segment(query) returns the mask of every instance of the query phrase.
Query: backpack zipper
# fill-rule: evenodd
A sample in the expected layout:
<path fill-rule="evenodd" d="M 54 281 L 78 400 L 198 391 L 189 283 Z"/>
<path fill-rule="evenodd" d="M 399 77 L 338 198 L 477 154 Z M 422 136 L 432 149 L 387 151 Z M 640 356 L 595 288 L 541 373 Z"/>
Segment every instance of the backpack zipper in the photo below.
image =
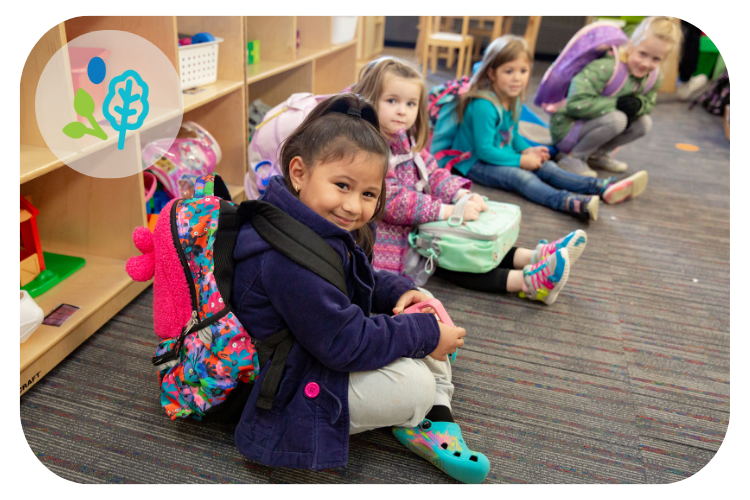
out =
<path fill-rule="evenodd" d="M 173 359 L 177 359 L 179 351 L 183 344 L 185 337 L 198 322 L 198 314 L 197 299 L 195 295 L 195 289 L 193 277 L 191 273 L 179 239 L 178 233 L 176 216 L 181 200 L 174 203 L 170 212 L 170 230 L 173 240 L 173 244 L 178 253 L 179 258 L 188 284 L 192 308 L 191 318 L 183 329 L 178 341 L 171 350 L 161 355 L 152 358 L 152 364 L 156 366 Z"/>

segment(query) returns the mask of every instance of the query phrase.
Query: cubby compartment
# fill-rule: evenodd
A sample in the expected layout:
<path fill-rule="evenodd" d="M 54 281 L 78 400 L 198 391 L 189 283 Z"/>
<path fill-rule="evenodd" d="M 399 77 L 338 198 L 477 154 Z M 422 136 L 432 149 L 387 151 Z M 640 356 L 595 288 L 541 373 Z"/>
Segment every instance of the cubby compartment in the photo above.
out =
<path fill-rule="evenodd" d="M 296 55 L 296 18 L 292 16 L 283 17 L 253 16 L 245 18 L 245 57 L 247 57 L 246 45 L 248 41 L 259 40 L 260 45 L 260 61 L 246 66 L 248 83 L 268 75 L 272 75 L 295 63 Z"/>
<path fill-rule="evenodd" d="M 243 89 L 239 89 L 222 97 L 212 101 L 184 115 L 184 121 L 193 121 L 199 124 L 211 133 L 218 143 L 222 152 L 222 161 L 216 166 L 216 171 L 228 185 L 233 196 L 244 193 L 243 181 L 246 168 L 246 132 L 247 126 L 245 118 L 243 93 Z"/>
<path fill-rule="evenodd" d="M 215 99 L 234 91 L 243 86 L 245 79 L 244 67 L 246 63 L 243 19 L 239 16 L 177 16 L 177 31 L 182 34 L 193 35 L 200 32 L 206 32 L 224 40 L 219 45 L 218 55 L 217 78 L 215 83 L 199 87 L 196 91 L 189 91 L 184 94 L 184 107 L 187 112 Z M 178 48 L 178 57 L 180 52 Z"/>
<path fill-rule="evenodd" d="M 45 251 L 75 255 L 87 254 L 124 260 L 137 252 L 132 243 L 131 235 L 134 228 L 145 223 L 145 210 L 143 198 L 142 182 L 138 175 L 112 179 L 91 177 L 65 166 L 44 176 L 23 184 L 20 190 L 22 195 L 30 195 L 34 205 L 39 211 L 37 221 L 41 243 Z M 139 141 L 137 135 L 127 139 L 123 151 L 111 146 L 91 154 L 101 165 L 106 166 L 113 155 L 127 155 L 134 166 L 140 163 Z"/>
<path fill-rule="evenodd" d="M 61 135 L 60 142 L 57 146 L 56 150 L 61 159 L 50 150 L 41 133 L 36 116 L 36 93 L 38 84 L 47 64 L 66 42 L 64 25 L 56 25 L 43 35 L 31 51 L 22 71 L 20 91 L 20 179 L 21 184 L 63 166 L 63 159 L 75 156 L 77 148 L 73 140 Z M 69 58 L 65 53 L 55 66 L 46 70 L 52 72 L 52 77 L 68 84 L 53 89 L 41 95 L 41 105 L 47 107 L 53 106 L 60 109 L 64 114 L 67 108 L 70 121 L 75 120 L 75 114 L 72 107 L 73 97 Z"/>
<path fill-rule="evenodd" d="M 351 43 L 343 46 L 343 47 L 315 60 L 314 65 L 313 93 L 318 94 L 327 94 L 340 92 L 348 86 L 356 82 L 355 68 L 356 58 L 356 45 Z"/>
<path fill-rule="evenodd" d="M 252 83 L 248 87 L 248 102 L 252 102 L 256 99 L 260 99 L 266 104 L 270 106 L 275 106 L 283 102 L 294 93 L 303 92 L 313 92 L 312 78 L 313 72 L 313 63 L 309 62 L 290 69 L 284 72 L 270 76 L 262 80 Z"/>
<path fill-rule="evenodd" d="M 86 33 L 102 30 L 115 30 L 128 32 L 140 36 L 149 41 L 161 50 L 172 63 L 177 71 L 179 67 L 177 56 L 177 34 L 174 16 L 86 16 L 65 20 L 65 31 L 68 41 Z"/>
<path fill-rule="evenodd" d="M 320 53 L 325 51 L 331 47 L 331 16 L 297 16 L 297 28 L 299 35 L 300 46 L 297 55 L 297 59 L 304 59 L 315 56 Z"/>

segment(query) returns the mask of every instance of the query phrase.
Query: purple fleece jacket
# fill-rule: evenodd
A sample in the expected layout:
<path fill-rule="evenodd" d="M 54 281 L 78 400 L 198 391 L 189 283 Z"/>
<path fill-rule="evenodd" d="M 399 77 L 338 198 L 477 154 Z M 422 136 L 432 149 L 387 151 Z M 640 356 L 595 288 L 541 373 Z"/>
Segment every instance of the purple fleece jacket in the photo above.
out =
<path fill-rule="evenodd" d="M 277 395 L 271 410 L 258 409 L 255 404 L 268 366 L 261 371 L 235 431 L 235 442 L 240 452 L 249 459 L 271 466 L 317 469 L 340 467 L 347 465 L 349 436 L 348 388 L 349 373 L 379 369 L 402 357 L 423 358 L 437 347 L 440 335 L 437 321 L 432 314 L 389 315 L 399 297 L 415 286 L 410 280 L 385 272 L 374 271 L 364 252 L 355 243 L 351 234 L 316 214 L 287 190 L 281 177 L 272 177 L 262 199 L 274 205 L 309 227 L 328 242 L 341 258 L 346 276 L 348 295 L 344 294 L 333 285 L 274 250 L 260 238 L 249 223 L 240 230 L 234 254 L 236 263 L 233 288 L 230 300 L 233 310 L 253 338 L 264 340 L 288 325 L 296 340 L 287 359 Z M 315 383 L 320 390 L 313 397 L 304 389 Z M 370 317 L 372 313 L 386 313 Z"/>

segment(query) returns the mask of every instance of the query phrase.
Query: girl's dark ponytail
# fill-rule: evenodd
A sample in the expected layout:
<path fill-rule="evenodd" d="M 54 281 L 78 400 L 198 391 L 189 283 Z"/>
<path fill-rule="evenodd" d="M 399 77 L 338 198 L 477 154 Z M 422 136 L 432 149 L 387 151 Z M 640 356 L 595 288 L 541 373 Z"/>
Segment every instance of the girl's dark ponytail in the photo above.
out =
<path fill-rule="evenodd" d="M 376 110 L 369 102 L 357 95 L 350 93 L 343 93 L 328 98 L 317 105 L 297 128 L 281 145 L 280 164 L 286 186 L 291 193 L 298 197 L 297 191 L 293 188 L 289 170 L 290 161 L 297 156 L 301 157 L 308 169 L 313 169 L 318 164 L 338 161 L 347 158 L 353 158 L 363 152 L 382 159 L 382 168 L 383 180 L 376 210 L 371 220 L 356 232 L 355 241 L 364 250 L 367 255 L 371 256 L 374 243 L 374 235 L 370 224 L 381 219 L 385 209 L 386 194 L 385 177 L 388 168 L 389 146 L 379 132 L 379 124 Z"/>

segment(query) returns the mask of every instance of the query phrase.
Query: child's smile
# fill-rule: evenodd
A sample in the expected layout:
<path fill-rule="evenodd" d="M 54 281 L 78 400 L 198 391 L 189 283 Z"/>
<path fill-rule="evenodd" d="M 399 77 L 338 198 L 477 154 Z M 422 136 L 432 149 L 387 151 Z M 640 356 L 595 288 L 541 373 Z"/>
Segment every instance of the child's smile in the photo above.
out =
<path fill-rule="evenodd" d="M 291 173 L 299 171 L 298 175 L 292 175 L 292 181 L 298 183 L 300 200 L 319 215 L 342 229 L 350 232 L 359 229 L 371 219 L 376 210 L 382 186 L 384 168 L 382 159 L 366 153 L 359 153 L 354 158 L 346 157 L 337 161 L 317 164 L 311 170 L 303 167 L 300 171 L 301 158 L 295 157 L 290 164 Z"/>
<path fill-rule="evenodd" d="M 654 36 L 648 36 L 638 45 L 634 47 L 628 45 L 627 50 L 627 65 L 628 69 L 633 76 L 637 78 L 641 78 L 647 75 L 652 71 L 656 69 L 670 51 L 671 47 L 670 43 Z"/>

